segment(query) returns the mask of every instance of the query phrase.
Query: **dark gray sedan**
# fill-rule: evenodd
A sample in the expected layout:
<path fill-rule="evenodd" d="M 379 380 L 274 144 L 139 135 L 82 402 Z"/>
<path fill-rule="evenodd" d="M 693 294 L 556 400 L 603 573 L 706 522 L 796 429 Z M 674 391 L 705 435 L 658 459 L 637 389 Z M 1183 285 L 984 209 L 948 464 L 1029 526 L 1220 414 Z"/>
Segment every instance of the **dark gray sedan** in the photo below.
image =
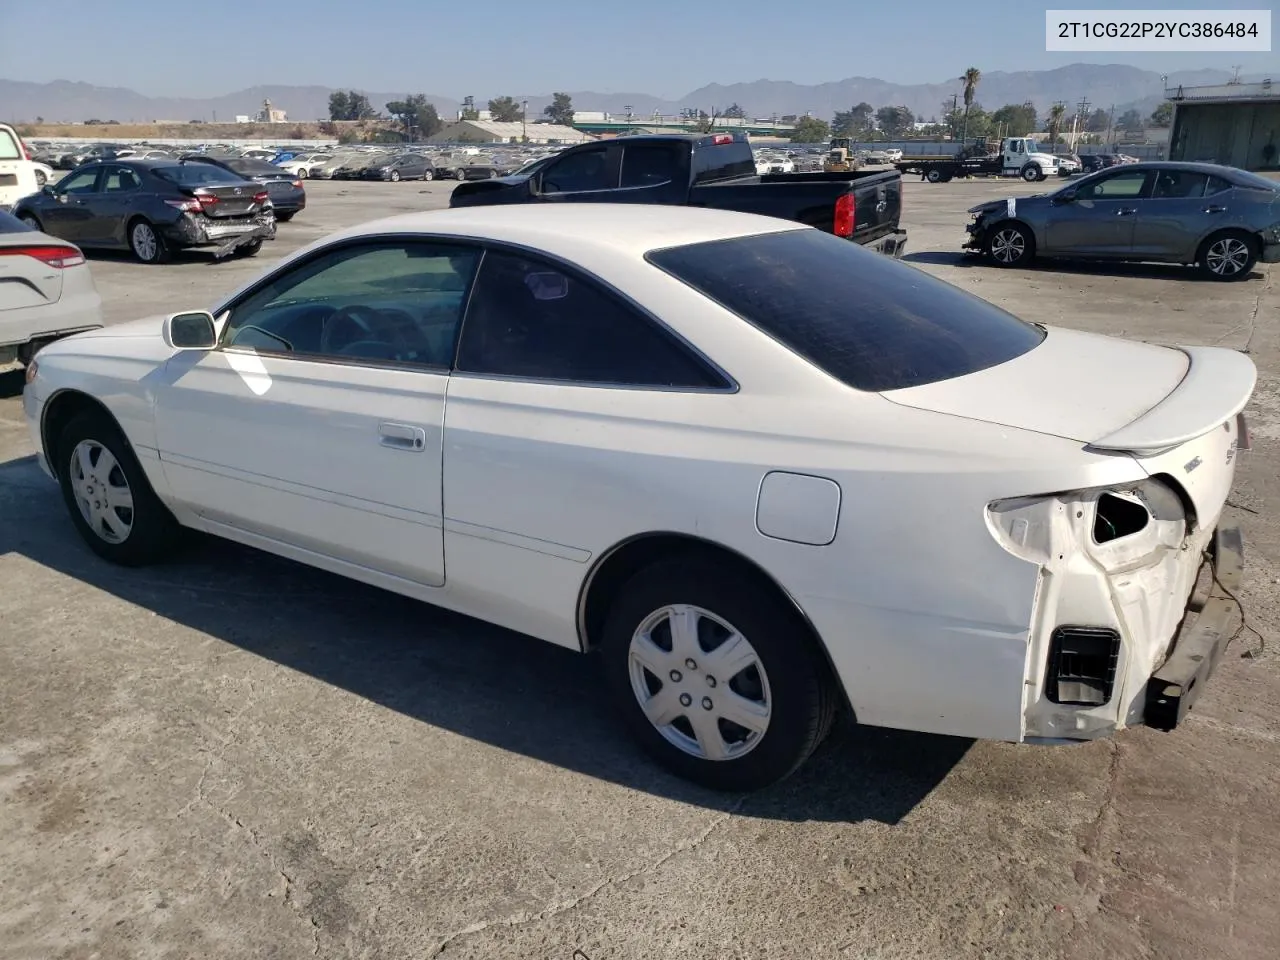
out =
<path fill-rule="evenodd" d="M 1248 275 L 1257 262 L 1280 262 L 1280 183 L 1234 168 L 1208 164 L 1155 162 L 1129 164 L 1100 171 L 1050 194 L 987 202 L 972 208 L 966 248 L 983 252 L 994 264 L 1004 267 L 1027 266 L 1036 256 L 1108 260 L 1149 261 L 1196 265 L 1212 280 L 1239 280 Z"/>

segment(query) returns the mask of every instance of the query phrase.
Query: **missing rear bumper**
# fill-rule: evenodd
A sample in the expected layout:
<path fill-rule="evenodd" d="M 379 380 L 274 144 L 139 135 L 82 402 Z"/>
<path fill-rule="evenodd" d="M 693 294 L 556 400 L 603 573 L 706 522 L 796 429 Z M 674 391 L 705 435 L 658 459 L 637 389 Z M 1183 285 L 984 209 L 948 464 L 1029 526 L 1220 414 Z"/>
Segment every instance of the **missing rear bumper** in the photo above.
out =
<path fill-rule="evenodd" d="M 1220 526 L 1215 533 L 1211 546 L 1212 581 L 1207 598 L 1194 621 L 1186 622 L 1175 639 L 1174 649 L 1149 680 L 1146 689 L 1145 724 L 1167 732 L 1179 725 L 1199 697 L 1221 658 L 1232 636 L 1231 631 L 1238 613 L 1237 603 L 1232 594 L 1239 594 L 1243 570 L 1243 540 L 1238 526 Z"/>

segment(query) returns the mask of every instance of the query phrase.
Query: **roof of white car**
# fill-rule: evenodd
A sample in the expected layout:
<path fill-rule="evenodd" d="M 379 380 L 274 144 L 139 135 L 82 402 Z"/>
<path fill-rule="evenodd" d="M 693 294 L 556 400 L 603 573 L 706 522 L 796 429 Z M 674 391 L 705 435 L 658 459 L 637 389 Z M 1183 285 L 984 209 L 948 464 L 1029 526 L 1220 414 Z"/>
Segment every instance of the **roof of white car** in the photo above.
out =
<path fill-rule="evenodd" d="M 405 214 L 366 223 L 343 232 L 345 238 L 393 233 L 424 233 L 503 241 L 556 253 L 586 244 L 611 248 L 621 253 L 639 256 L 654 249 L 800 229 L 801 224 L 758 215 L 687 207 L 644 204 L 546 204 L 480 206 Z"/>

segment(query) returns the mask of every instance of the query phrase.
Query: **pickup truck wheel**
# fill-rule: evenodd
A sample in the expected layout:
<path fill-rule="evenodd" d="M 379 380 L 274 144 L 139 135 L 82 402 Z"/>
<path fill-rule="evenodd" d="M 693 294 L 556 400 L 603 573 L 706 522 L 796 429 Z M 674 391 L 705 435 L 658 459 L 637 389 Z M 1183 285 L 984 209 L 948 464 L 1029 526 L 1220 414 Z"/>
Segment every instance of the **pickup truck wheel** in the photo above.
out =
<path fill-rule="evenodd" d="M 1021 169 L 1021 176 L 1024 181 L 1029 182 L 1035 182 L 1044 178 L 1039 167 L 1033 164 L 1028 164 Z"/>
<path fill-rule="evenodd" d="M 938 183 L 942 181 L 943 175 L 941 171 L 937 169 L 930 169 L 926 175 L 926 181 L 933 183 Z"/>
<path fill-rule="evenodd" d="M 1012 267 L 1025 266 L 1034 258 L 1034 238 L 1026 227 L 1014 222 L 1000 223 L 989 230 L 985 245 L 985 251 L 992 262 L 1001 267 Z"/>
<path fill-rule="evenodd" d="M 173 516 L 154 493 L 126 438 L 107 414 L 92 409 L 74 417 L 61 432 L 55 444 L 54 463 L 62 494 L 75 526 L 89 547 L 102 558 L 127 566 L 137 566 L 159 560 L 177 544 L 182 531 Z"/>
<path fill-rule="evenodd" d="M 1203 274 L 1209 278 L 1218 281 L 1240 281 L 1250 274 L 1257 261 L 1257 246 L 1249 235 L 1240 231 L 1223 231 L 1209 237 L 1204 243 L 1197 259 Z"/>
<path fill-rule="evenodd" d="M 788 776 L 810 756 L 832 726 L 836 701 L 829 673 L 803 623 L 782 597 L 738 576 L 715 559 L 693 556 L 659 561 L 641 570 L 621 588 L 608 613 L 602 645 L 604 671 L 628 726 L 643 746 L 659 763 L 678 775 L 713 789 L 740 791 L 761 788 Z"/>

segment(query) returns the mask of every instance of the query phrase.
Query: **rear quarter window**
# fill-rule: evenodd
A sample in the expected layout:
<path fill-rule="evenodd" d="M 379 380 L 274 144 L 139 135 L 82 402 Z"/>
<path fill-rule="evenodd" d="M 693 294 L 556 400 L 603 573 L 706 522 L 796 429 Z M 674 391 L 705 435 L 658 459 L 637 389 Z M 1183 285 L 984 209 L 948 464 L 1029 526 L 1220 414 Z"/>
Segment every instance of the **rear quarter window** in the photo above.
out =
<path fill-rule="evenodd" d="M 951 379 L 1004 363 L 1033 349 L 1045 338 L 1044 330 L 915 268 L 816 230 L 798 230 L 657 250 L 646 255 L 649 262 L 709 297 L 849 387 L 867 391 L 888 391 Z"/>
<path fill-rule="evenodd" d="M 8 130 L 0 129 L 0 160 L 17 160 L 24 159 L 23 155 L 14 136 Z"/>

